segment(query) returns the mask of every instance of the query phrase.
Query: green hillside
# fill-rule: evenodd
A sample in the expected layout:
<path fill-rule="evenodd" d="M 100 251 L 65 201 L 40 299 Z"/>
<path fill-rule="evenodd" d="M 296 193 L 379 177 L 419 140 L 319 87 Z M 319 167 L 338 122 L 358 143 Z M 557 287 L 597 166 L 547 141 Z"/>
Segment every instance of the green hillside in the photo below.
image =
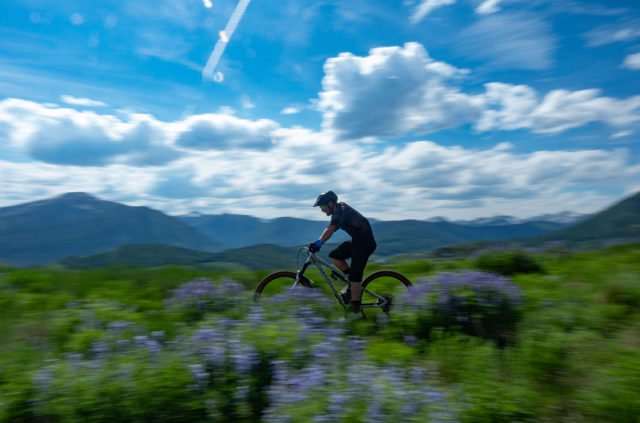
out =
<path fill-rule="evenodd" d="M 504 225 L 471 226 L 448 222 L 430 222 L 415 220 L 406 220 L 403 221 L 377 222 L 373 227 L 378 245 L 375 255 L 386 256 L 416 252 L 423 252 L 447 246 L 470 242 L 485 241 L 497 241 L 517 237 L 537 235 L 557 229 L 565 225 L 549 222 L 532 222 Z"/>
<path fill-rule="evenodd" d="M 159 244 L 134 244 L 123 246 L 107 252 L 88 256 L 80 256 L 68 257 L 58 262 L 67 268 L 84 269 L 116 266 L 129 267 L 155 267 L 165 265 L 175 265 L 192 266 L 214 261 L 215 259 L 213 253 L 199 251 Z"/>
<path fill-rule="evenodd" d="M 253 270 L 281 268 L 295 268 L 297 247 L 284 247 L 267 244 L 228 250 L 217 253 L 212 253 L 158 244 L 136 244 L 123 246 L 107 252 L 94 255 L 69 257 L 63 259 L 59 261 L 62 266 L 75 269 L 89 269 L 115 266 L 128 268 L 147 267 L 156 267 L 166 265 L 173 265 L 207 267 L 217 264 L 226 265 L 234 265 Z"/>
<path fill-rule="evenodd" d="M 0 268 L 0 422 L 182 422 L 247 423 L 328 421 L 357 423 L 384 422 L 527 422 L 636 423 L 640 414 L 640 243 L 587 252 L 529 255 L 543 270 L 506 277 L 482 271 L 470 260 L 394 260 L 369 265 L 368 272 L 385 268 L 404 273 L 415 285 L 409 294 L 403 285 L 376 286 L 396 295 L 390 319 L 369 308 L 369 320 L 350 321 L 324 285 L 314 289 L 303 288 L 270 301 L 252 302 L 252 296 L 265 271 L 171 266 L 132 269 L 120 267 L 86 270 L 51 267 L 32 269 Z M 262 249 L 237 250 L 249 257 L 260 258 Z"/>
<path fill-rule="evenodd" d="M 553 241 L 564 241 L 569 247 L 588 249 L 598 248 L 608 241 L 617 240 L 635 240 L 640 239 L 640 192 L 623 200 L 600 212 L 588 219 L 564 229 L 537 236 L 514 240 L 525 245 L 539 245 Z"/>

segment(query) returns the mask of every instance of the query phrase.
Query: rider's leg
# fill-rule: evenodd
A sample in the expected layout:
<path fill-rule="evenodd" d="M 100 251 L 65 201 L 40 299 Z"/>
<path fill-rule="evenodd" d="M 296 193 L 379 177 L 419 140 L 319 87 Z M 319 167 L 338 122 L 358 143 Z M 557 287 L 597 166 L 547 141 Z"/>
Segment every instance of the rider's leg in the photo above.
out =
<path fill-rule="evenodd" d="M 351 293 L 351 301 L 354 302 L 361 302 L 363 289 L 361 281 L 351 281 L 350 279 Z"/>
<path fill-rule="evenodd" d="M 329 257 L 336 267 L 344 273 L 348 273 L 349 267 L 348 263 L 344 260 L 332 257 Z"/>
<path fill-rule="evenodd" d="M 362 281 L 364 270 L 370 256 L 376 248 L 375 241 L 371 240 L 372 242 L 354 243 L 352 252 L 351 271 L 349 276 L 349 280 L 351 289 L 351 302 L 350 307 L 351 311 L 359 312 L 361 304 L 363 289 L 361 280 Z"/>
<path fill-rule="evenodd" d="M 336 267 L 344 273 L 348 273 L 349 266 L 345 260 L 352 256 L 352 241 L 345 241 L 336 248 L 329 253 L 329 257 Z"/>

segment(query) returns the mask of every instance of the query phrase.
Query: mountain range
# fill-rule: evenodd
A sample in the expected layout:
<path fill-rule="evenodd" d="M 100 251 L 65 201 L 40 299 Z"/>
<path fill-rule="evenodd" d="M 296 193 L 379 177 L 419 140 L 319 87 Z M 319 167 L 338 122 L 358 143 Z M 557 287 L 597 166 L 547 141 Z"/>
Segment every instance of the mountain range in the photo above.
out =
<path fill-rule="evenodd" d="M 413 220 L 387 221 L 371 220 L 372 227 L 379 245 L 376 254 L 384 256 L 401 253 L 429 250 L 447 244 L 480 240 L 500 240 L 515 237 L 526 237 L 545 233 L 566 227 L 568 223 L 562 223 L 551 220 L 547 221 L 528 220 L 522 221 L 512 217 L 501 216 L 493 218 L 466 222 L 454 222 L 441 218 L 437 220 Z M 329 222 L 325 221 L 314 221 L 287 217 L 265 220 L 250 216 L 225 214 L 219 215 L 192 214 L 178 217 L 182 221 L 196 228 L 206 235 L 229 248 L 236 248 L 259 244 L 275 244 L 285 246 L 299 246 L 316 239 Z M 338 243 L 349 238 L 344 232 L 339 231 L 331 239 L 331 243 Z"/>
<path fill-rule="evenodd" d="M 161 264 L 206 261 L 222 261 L 251 253 L 253 261 L 246 266 L 251 268 L 264 257 L 285 259 L 285 255 L 295 256 L 290 247 L 304 245 L 317 238 L 328 221 L 316 221 L 286 217 L 266 220 L 250 216 L 225 214 L 209 215 L 194 213 L 184 216 L 170 216 L 147 207 L 134 207 L 102 200 L 85 193 L 69 193 L 57 197 L 0 209 L 0 262 L 21 266 L 56 262 L 66 257 L 101 255 L 99 261 L 113 263 L 124 257 L 137 257 L 133 250 L 138 249 L 141 262 L 155 263 L 153 256 L 162 257 Z M 508 216 L 464 222 L 450 222 L 443 218 L 433 220 L 371 221 L 378 245 L 375 255 L 381 257 L 405 253 L 426 251 L 445 246 L 477 241 L 496 241 L 514 238 L 527 245 L 561 239 L 570 241 L 575 239 L 585 246 L 590 242 L 594 245 L 605 239 L 640 236 L 636 231 L 640 217 L 640 193 L 591 217 L 566 212 L 560 215 L 548 216 L 548 220 L 517 220 Z M 340 230 L 330 241 L 337 244 L 347 236 Z M 567 222 L 578 220 L 572 226 Z"/>
<path fill-rule="evenodd" d="M 0 208 L 0 263 L 19 265 L 41 264 L 53 262 L 67 256 L 96 254 L 127 244 L 155 243 L 209 251 L 221 250 L 223 246 L 200 232 L 195 228 L 177 219 L 147 207 L 134 207 L 102 200 L 84 193 L 69 193 L 54 198 L 7 207 Z"/>
<path fill-rule="evenodd" d="M 640 193 L 635 194 L 592 216 L 560 230 L 549 233 L 521 239 L 513 240 L 527 246 L 533 246 L 555 241 L 563 241 L 568 247 L 580 249 L 590 249 L 602 247 L 603 243 L 628 242 L 640 242 Z"/>

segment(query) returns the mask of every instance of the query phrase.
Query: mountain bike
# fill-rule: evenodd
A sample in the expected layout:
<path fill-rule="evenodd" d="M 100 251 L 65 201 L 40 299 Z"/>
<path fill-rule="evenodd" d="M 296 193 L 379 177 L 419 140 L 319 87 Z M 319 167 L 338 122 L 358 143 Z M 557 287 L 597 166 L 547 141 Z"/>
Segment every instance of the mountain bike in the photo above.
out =
<path fill-rule="evenodd" d="M 321 258 L 306 247 L 299 249 L 298 258 L 302 255 L 307 257 L 304 263 L 296 272 L 288 271 L 278 271 L 270 274 L 260 281 L 255 291 L 254 298 L 255 302 L 263 301 L 265 297 L 270 298 L 274 296 L 286 295 L 298 287 L 311 288 L 316 283 L 305 274 L 309 266 L 314 265 L 330 288 L 331 291 L 339 303 L 346 308 L 349 302 L 350 296 L 348 277 L 336 267 Z M 408 278 L 400 273 L 390 270 L 379 270 L 369 275 L 362 281 L 363 291 L 361 305 L 361 314 L 366 318 L 365 310 L 371 311 L 378 310 L 386 314 L 387 319 L 394 304 L 394 294 L 399 294 L 408 290 L 412 285 Z M 346 288 L 339 292 L 333 282 L 344 284 Z"/>

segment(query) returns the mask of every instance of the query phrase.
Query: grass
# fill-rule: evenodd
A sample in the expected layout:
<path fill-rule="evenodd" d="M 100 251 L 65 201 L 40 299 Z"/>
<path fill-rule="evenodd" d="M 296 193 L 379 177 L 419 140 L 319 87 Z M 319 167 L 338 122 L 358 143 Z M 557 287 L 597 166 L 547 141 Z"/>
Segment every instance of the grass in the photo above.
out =
<path fill-rule="evenodd" d="M 328 421 L 427 421 L 441 419 L 466 422 L 559 421 L 592 422 L 638 422 L 640 403 L 640 244 L 629 244 L 592 252 L 527 255 L 540 271 L 514 274 L 507 280 L 518 289 L 524 301 L 506 311 L 483 300 L 478 287 L 456 285 L 443 310 L 442 291 L 425 291 L 425 302 L 412 307 L 400 302 L 390 323 L 380 319 L 349 323 L 326 290 L 262 309 L 252 308 L 251 291 L 267 273 L 220 265 L 216 270 L 173 266 L 132 269 L 114 267 L 94 270 L 0 268 L 0 422 L 55 421 L 249 421 L 305 421 L 323 416 Z M 366 274 L 383 268 L 401 271 L 419 287 L 427 286 L 446 272 L 474 271 L 490 262 L 512 270 L 497 251 L 495 260 L 392 260 L 368 265 Z M 500 343 L 471 323 L 496 324 L 502 315 L 512 319 L 499 334 L 510 342 Z M 201 293 L 184 291 L 189 281 L 204 280 L 222 301 Z M 187 297 L 175 298 L 180 286 Z"/>

